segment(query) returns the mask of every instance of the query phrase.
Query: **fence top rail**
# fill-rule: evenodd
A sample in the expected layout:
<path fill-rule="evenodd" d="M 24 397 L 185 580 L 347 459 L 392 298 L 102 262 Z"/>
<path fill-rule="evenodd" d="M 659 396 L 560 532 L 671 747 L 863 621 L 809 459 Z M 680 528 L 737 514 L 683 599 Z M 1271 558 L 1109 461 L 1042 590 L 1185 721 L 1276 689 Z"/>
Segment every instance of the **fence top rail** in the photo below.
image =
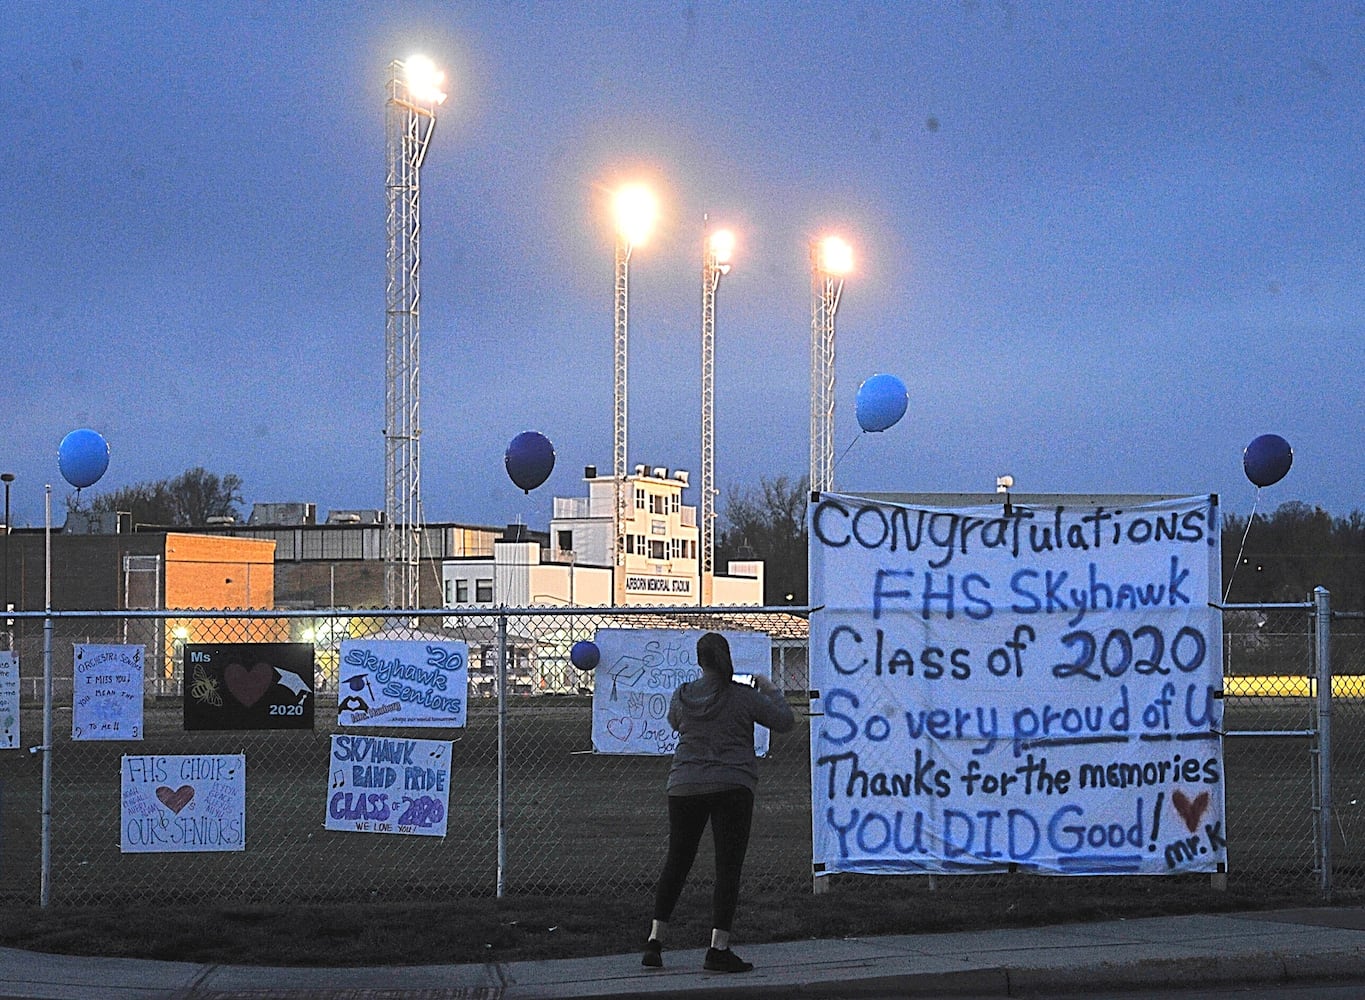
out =
<path fill-rule="evenodd" d="M 1246 611 L 1291 609 L 1298 610 L 1310 610 L 1316 607 L 1314 602 L 1308 601 L 1306 602 L 1283 602 L 1277 603 L 1273 602 L 1240 604 L 1222 604 L 1210 602 L 1209 606 L 1221 611 Z"/>
<path fill-rule="evenodd" d="M 306 619 L 340 617 L 405 619 L 410 618 L 451 617 L 472 618 L 585 616 L 618 618 L 668 616 L 702 617 L 780 615 L 805 618 L 812 609 L 808 606 L 637 606 L 512 606 L 409 609 L 342 608 L 289 609 L 208 608 L 96 610 L 54 610 L 9 611 L 5 617 L 19 620 L 129 618 L 152 619 Z"/>

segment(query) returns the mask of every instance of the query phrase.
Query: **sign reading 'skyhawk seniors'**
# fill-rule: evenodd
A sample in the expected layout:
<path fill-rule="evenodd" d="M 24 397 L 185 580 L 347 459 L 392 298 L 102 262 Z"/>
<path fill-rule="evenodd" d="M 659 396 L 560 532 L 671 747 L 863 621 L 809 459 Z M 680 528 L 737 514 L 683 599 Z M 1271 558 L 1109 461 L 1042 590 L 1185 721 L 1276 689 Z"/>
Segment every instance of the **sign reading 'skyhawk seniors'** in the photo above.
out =
<path fill-rule="evenodd" d="M 346 734 L 331 737 L 331 761 L 326 830 L 445 837 L 447 829 L 452 742 L 446 741 L 400 739 Z"/>
<path fill-rule="evenodd" d="M 183 655 L 184 696 L 184 724 L 186 730 L 313 729 L 314 712 L 314 646 L 310 643 L 224 643 L 185 645 Z"/>
<path fill-rule="evenodd" d="M 349 727 L 461 727 L 465 726 L 468 695 L 468 650 L 465 642 L 445 641 L 346 640 L 341 643 L 338 694 L 338 724 Z"/>
<path fill-rule="evenodd" d="M 1221 717 L 1221 619 L 1208 603 L 1219 591 L 1219 522 L 1213 497 L 1191 497 L 1127 506 L 922 508 L 825 493 L 810 505 L 811 629 L 813 861 L 817 874 L 840 871 L 881 873 L 990 871 L 1012 866 L 1052 875 L 1215 871 L 1226 862 Z"/>
<path fill-rule="evenodd" d="M 120 850 L 125 853 L 192 852 L 228 852 L 245 850 L 245 756 L 238 755 L 141 755 L 121 758 L 122 786 L 120 820 Z"/>
<path fill-rule="evenodd" d="M 140 645 L 109 645 L 75 644 L 73 655 L 72 739 L 77 741 L 90 740 L 141 740 L 143 736 L 144 647 Z"/>
<path fill-rule="evenodd" d="M 703 630 L 601 629 L 594 636 L 601 655 L 594 679 L 592 744 L 596 753 L 631 755 L 668 755 L 676 749 L 680 737 L 667 718 L 671 696 L 677 687 L 702 675 L 695 661 L 696 644 Z M 725 632 L 736 675 L 771 671 L 771 640 L 763 633 Z M 766 757 L 770 736 L 766 727 L 754 726 L 755 754 Z"/>

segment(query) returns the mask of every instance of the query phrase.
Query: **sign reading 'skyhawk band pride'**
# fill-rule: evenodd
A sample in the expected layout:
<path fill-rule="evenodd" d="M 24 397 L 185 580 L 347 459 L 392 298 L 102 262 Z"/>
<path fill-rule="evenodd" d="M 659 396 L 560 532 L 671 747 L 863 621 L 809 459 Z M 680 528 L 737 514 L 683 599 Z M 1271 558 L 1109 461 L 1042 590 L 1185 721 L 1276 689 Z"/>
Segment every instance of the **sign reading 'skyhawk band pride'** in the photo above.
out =
<path fill-rule="evenodd" d="M 1208 603 L 1218 592 L 1220 542 L 1216 498 L 1194 497 L 1125 504 L 1118 498 L 1042 506 L 920 507 L 824 493 L 810 505 L 811 625 L 813 863 L 816 872 L 978 872 L 1013 867 L 1051 874 L 1175 873 L 1216 870 L 1226 862 L 1221 741 L 1221 619 Z"/>
<path fill-rule="evenodd" d="M 331 772 L 325 828 L 340 831 L 444 837 L 447 831 L 452 743 L 447 741 L 387 738 L 345 734 L 331 736 Z"/>

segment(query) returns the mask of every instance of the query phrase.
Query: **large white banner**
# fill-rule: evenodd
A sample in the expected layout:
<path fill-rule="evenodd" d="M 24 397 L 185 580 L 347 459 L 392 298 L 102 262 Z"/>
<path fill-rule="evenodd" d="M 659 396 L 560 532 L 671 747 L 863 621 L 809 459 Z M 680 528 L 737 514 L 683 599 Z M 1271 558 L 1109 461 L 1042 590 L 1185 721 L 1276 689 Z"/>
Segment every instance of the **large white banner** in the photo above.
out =
<path fill-rule="evenodd" d="M 73 655 L 72 738 L 76 741 L 93 740 L 143 740 L 144 678 L 144 647 L 140 645 L 114 645 L 74 644 Z"/>
<path fill-rule="evenodd" d="M 1182 498 L 1133 506 L 918 508 L 825 493 L 809 508 L 811 629 L 813 862 L 816 873 L 980 872 L 1011 868 L 1054 874 L 1213 872 L 1226 863 L 1221 738 L 1221 618 L 1214 608 L 1220 576 L 1218 511 L 1213 497 Z"/>
<path fill-rule="evenodd" d="M 680 736 L 667 720 L 667 712 L 674 689 L 700 676 L 702 670 L 695 662 L 696 644 L 704 630 L 600 629 L 594 636 L 601 655 L 594 679 L 592 744 L 595 753 L 631 755 L 670 755 L 676 748 Z M 764 633 L 722 632 L 730 646 L 732 662 L 737 679 L 756 673 L 771 674 L 771 639 Z M 755 753 L 761 757 L 767 754 L 770 736 L 766 727 L 755 725 Z"/>

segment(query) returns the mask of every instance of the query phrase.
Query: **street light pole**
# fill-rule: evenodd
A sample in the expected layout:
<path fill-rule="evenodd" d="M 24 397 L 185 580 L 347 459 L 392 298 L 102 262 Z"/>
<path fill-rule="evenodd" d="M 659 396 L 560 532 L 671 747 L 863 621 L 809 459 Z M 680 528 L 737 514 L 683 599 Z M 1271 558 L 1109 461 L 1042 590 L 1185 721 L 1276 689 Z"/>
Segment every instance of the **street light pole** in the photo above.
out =
<path fill-rule="evenodd" d="M 7 640 L 7 649 L 12 649 L 12 634 L 9 629 L 11 620 L 8 616 L 10 609 L 9 593 L 11 517 L 10 498 L 11 485 L 16 477 L 12 472 L 0 473 L 0 479 L 4 486 L 4 547 L 3 570 L 3 591 L 0 595 L 0 610 L 5 614 L 5 629 Z"/>
<path fill-rule="evenodd" d="M 659 202 L 646 186 L 637 183 L 624 186 L 616 192 L 613 202 L 616 231 L 614 287 L 613 394 L 613 475 L 614 479 L 613 528 L 614 540 L 613 605 L 624 604 L 626 497 L 625 485 L 627 465 L 627 417 L 629 266 L 632 250 L 647 239 L 657 219 Z"/>
<path fill-rule="evenodd" d="M 715 526 L 714 441 L 715 325 L 715 307 L 716 293 L 720 278 L 730 271 L 735 238 L 730 230 L 709 231 L 704 238 L 702 280 L 701 395 L 700 568 L 699 603 L 704 606 L 712 604 L 713 594 Z"/>
<path fill-rule="evenodd" d="M 388 608 L 417 608 L 419 601 L 420 528 L 423 520 L 420 487 L 420 173 L 436 123 L 436 108 L 445 101 L 444 75 L 424 56 L 391 63 L 386 104 L 387 156 L 387 228 L 385 452 L 385 519 L 382 536 L 385 603 Z"/>
<path fill-rule="evenodd" d="M 812 333 L 810 479 L 809 488 L 814 492 L 825 492 L 833 489 L 835 384 L 835 317 L 843 287 L 843 277 L 852 269 L 852 250 L 845 241 L 834 235 L 811 243 L 812 289 Z"/>

